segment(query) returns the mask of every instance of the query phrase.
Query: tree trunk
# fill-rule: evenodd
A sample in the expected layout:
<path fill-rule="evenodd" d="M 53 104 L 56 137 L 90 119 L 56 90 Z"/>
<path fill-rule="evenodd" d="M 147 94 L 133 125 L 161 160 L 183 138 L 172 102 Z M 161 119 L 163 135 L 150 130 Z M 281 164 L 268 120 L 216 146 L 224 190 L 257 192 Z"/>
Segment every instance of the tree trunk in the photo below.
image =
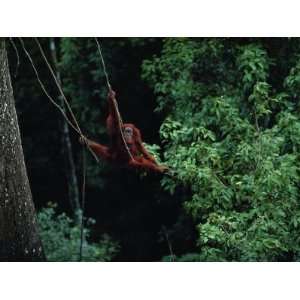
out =
<path fill-rule="evenodd" d="M 65 173 L 67 181 L 68 187 L 68 195 L 69 201 L 75 220 L 79 222 L 78 217 L 79 217 L 78 213 L 80 209 L 79 195 L 78 182 L 76 172 L 75 164 L 72 149 L 72 145 L 70 137 L 69 127 L 66 120 L 62 117 L 62 148 L 64 157 L 65 165 Z M 56 47 L 54 38 L 50 38 L 50 48 L 53 62 L 57 79 L 62 88 L 62 84 L 61 75 L 59 71 Z M 60 95 L 61 105 L 64 110 L 65 105 L 62 98 Z"/>
<path fill-rule="evenodd" d="M 39 237 L 35 211 L 28 179 L 24 159 L 23 152 L 14 101 L 13 93 L 9 71 L 7 55 L 5 47 L 5 40 L 0 37 L 0 261 L 44 261 L 44 255 L 41 241 Z"/>

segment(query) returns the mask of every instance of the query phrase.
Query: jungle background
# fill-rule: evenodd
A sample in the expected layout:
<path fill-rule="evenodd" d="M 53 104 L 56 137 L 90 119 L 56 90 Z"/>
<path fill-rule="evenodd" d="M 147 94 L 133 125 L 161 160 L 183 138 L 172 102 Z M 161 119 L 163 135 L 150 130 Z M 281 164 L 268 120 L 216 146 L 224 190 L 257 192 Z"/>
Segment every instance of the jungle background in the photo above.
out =
<path fill-rule="evenodd" d="M 84 260 L 95 261 L 298 261 L 300 257 L 300 234 L 299 155 L 300 140 L 299 103 L 300 75 L 300 40 L 296 38 L 101 38 L 103 53 L 113 88 L 116 92 L 120 110 L 124 121 L 133 123 L 140 128 L 148 149 L 176 172 L 175 177 L 131 171 L 103 163 L 98 164 L 88 154 L 86 208 L 86 241 L 84 245 Z M 64 142 L 63 120 L 60 114 L 49 102 L 41 90 L 34 73 L 16 38 L 20 62 L 19 66 L 14 46 L 8 43 L 10 67 L 27 169 L 35 205 L 37 209 L 41 235 L 48 260 L 59 261 L 77 260 L 80 232 L 78 213 L 71 191 Z M 90 138 L 102 143 L 109 143 L 105 128 L 107 88 L 95 41 L 91 38 L 55 38 L 57 64 L 53 58 L 50 38 L 40 39 L 48 58 L 60 74 L 63 88 L 85 134 Z M 38 68 L 42 79 L 50 93 L 59 101 L 59 93 L 34 41 L 26 37 L 24 41 Z M 82 180 L 82 148 L 78 141 L 78 136 L 69 130 L 79 192 Z"/>

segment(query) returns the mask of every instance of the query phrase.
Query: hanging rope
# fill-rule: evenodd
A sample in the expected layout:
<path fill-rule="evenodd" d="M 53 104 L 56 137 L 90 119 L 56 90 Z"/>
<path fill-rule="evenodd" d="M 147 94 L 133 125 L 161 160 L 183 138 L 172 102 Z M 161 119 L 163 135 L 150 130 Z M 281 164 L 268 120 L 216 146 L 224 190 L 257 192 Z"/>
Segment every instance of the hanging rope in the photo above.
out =
<path fill-rule="evenodd" d="M 111 86 L 109 80 L 108 73 L 107 75 L 106 67 L 102 53 L 101 47 L 99 42 L 97 38 L 95 36 L 94 40 L 95 39 L 97 46 L 101 61 L 102 62 L 103 70 L 106 80 L 107 85 L 109 90 L 111 90 Z"/>
<path fill-rule="evenodd" d="M 17 63 L 15 71 L 14 78 L 16 78 L 18 73 L 19 65 L 20 67 L 20 62 L 19 53 L 17 48 L 14 42 L 12 37 L 9 38 L 11 44 L 12 44 L 13 47 L 16 54 L 17 59 Z"/>
<path fill-rule="evenodd" d="M 20 42 L 25 53 L 31 64 L 36 76 L 39 83 L 43 91 L 47 97 L 56 108 L 60 111 L 67 122 L 80 136 L 81 134 L 81 133 L 73 124 L 69 119 L 66 114 L 65 112 L 56 102 L 50 95 L 47 91 L 44 85 L 39 76 L 39 74 L 31 57 L 25 46 L 24 42 L 23 42 L 22 38 L 19 38 Z"/>
<path fill-rule="evenodd" d="M 65 95 L 60 84 L 59 83 L 49 62 L 38 40 L 38 38 L 34 38 L 35 41 L 45 62 L 56 84 L 57 88 L 58 88 L 63 99 L 67 107 L 72 118 L 74 123 L 75 123 L 77 128 L 80 133 L 81 136 L 83 136 L 82 132 L 75 116 Z"/>
<path fill-rule="evenodd" d="M 49 94 L 46 89 L 44 85 L 40 79 L 37 69 L 34 64 L 33 60 L 30 55 L 26 48 L 22 39 L 23 38 L 19 38 L 20 41 L 23 49 L 31 64 L 33 68 L 39 83 L 42 89 L 48 98 L 55 107 L 59 109 L 62 114 L 67 122 L 79 135 L 86 142 L 86 138 L 83 134 L 81 129 L 76 118 L 64 93 L 57 79 L 51 66 L 48 61 L 42 48 L 37 38 L 34 38 L 45 61 L 58 88 L 64 102 L 73 120 L 73 122 L 71 122 L 69 118 L 67 116 L 64 109 L 59 105 L 56 102 Z M 86 143 L 88 149 L 93 156 L 96 161 L 99 162 L 99 159 L 90 147 L 87 142 Z M 75 125 L 73 123 L 74 121 Z"/>
<path fill-rule="evenodd" d="M 106 79 L 106 83 L 109 91 L 112 91 L 111 85 L 109 79 L 108 74 L 106 70 L 106 67 L 104 59 L 102 53 L 101 47 L 99 42 L 97 38 L 95 36 L 94 40 L 95 39 L 97 46 L 98 51 L 100 58 L 103 70 Z M 119 112 L 118 105 L 116 99 L 114 98 L 113 100 L 118 116 L 119 119 L 122 125 L 123 125 L 123 121 L 121 116 Z"/>
<path fill-rule="evenodd" d="M 57 78 L 40 44 L 38 40 L 38 38 L 34 38 L 35 41 L 38 46 L 38 47 L 47 66 L 55 82 L 57 87 L 59 90 L 63 100 L 79 132 L 80 137 L 85 141 L 86 141 L 86 138 L 83 134 L 81 130 L 77 120 L 66 97 L 60 84 L 59 83 Z M 90 152 L 93 156 L 98 163 L 99 161 L 99 159 L 98 158 L 90 147 L 87 142 L 84 144 L 86 144 Z"/>
<path fill-rule="evenodd" d="M 128 154 L 132 161 L 134 159 L 129 149 L 124 136 L 123 129 L 123 122 L 119 111 L 117 102 L 114 96 L 113 101 L 113 102 L 116 112 L 117 112 L 119 129 L 123 143 Z M 97 38 L 95 36 L 94 40 L 95 39 L 100 57 L 103 69 L 104 74 L 105 76 L 108 89 L 108 90 L 112 92 L 111 83 L 110 85 L 108 74 L 107 74 L 105 62 L 103 57 L 101 47 L 99 42 Z"/>
<path fill-rule="evenodd" d="M 163 224 L 162 229 L 164 234 L 167 242 L 170 253 L 170 261 L 174 262 L 175 261 L 175 257 L 176 257 L 173 252 L 172 245 L 169 239 L 168 233 L 166 228 Z"/>
<path fill-rule="evenodd" d="M 86 161 L 85 148 L 83 144 L 82 159 L 83 167 L 82 186 L 82 195 L 81 214 L 81 218 L 80 237 L 80 244 L 79 257 L 79 261 L 82 261 L 83 246 L 84 240 L 84 221 L 85 203 L 85 195 L 86 177 Z"/>

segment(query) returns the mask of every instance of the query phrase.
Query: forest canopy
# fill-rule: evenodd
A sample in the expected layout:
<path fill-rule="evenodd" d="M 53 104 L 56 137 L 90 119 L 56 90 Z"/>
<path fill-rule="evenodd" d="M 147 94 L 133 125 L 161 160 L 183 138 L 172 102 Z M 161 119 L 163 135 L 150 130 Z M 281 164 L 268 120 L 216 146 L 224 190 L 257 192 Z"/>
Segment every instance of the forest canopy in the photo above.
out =
<path fill-rule="evenodd" d="M 86 226 L 85 260 L 122 261 L 298 261 L 300 257 L 300 233 L 299 157 L 300 143 L 299 99 L 300 83 L 300 38 L 101 38 L 101 44 L 112 86 L 116 93 L 120 112 L 126 122 L 134 123 L 140 129 L 147 148 L 160 162 L 169 166 L 173 172 L 173 176 L 128 170 L 103 162 L 97 164 L 91 155 L 87 156 L 86 218 L 90 220 Z M 70 148 L 66 148 L 63 119 L 44 95 L 27 58 L 16 38 L 20 61 L 18 66 L 15 49 L 12 44 L 7 43 L 10 67 L 27 169 L 34 201 L 39 213 L 40 229 L 47 256 L 52 260 L 76 260 L 75 253 L 80 233 L 77 216 L 76 192 L 70 178 L 70 167 L 68 163 Z M 52 65 L 60 76 L 63 89 L 86 136 L 103 144 L 110 143 L 105 126 L 107 111 L 107 86 L 94 38 L 42 38 L 40 41 Z M 59 93 L 34 41 L 26 37 L 24 41 L 38 68 L 42 81 L 53 96 L 59 101 Z M 82 153 L 77 134 L 70 130 L 69 135 L 77 182 L 76 189 L 80 191 L 82 180 Z M 56 46 L 56 62 L 51 44 Z"/>

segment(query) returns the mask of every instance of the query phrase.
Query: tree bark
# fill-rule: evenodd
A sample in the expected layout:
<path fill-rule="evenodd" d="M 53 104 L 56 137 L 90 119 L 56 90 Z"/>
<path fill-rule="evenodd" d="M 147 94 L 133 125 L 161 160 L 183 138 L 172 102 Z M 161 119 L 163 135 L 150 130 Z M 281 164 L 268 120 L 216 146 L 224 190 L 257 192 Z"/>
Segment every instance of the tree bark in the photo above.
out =
<path fill-rule="evenodd" d="M 65 119 L 62 117 L 62 148 L 64 157 L 65 165 L 65 173 L 67 181 L 68 187 L 68 195 L 69 201 L 73 214 L 75 220 L 79 222 L 78 217 L 79 217 L 78 213 L 80 209 L 79 195 L 78 182 L 77 178 L 75 165 L 72 148 L 72 145 L 70 137 L 69 127 Z M 58 63 L 56 47 L 54 38 L 50 38 L 50 48 L 53 62 L 57 79 L 62 88 L 62 84 L 61 75 L 58 67 Z M 60 95 L 61 105 L 64 110 L 65 106 L 62 98 Z"/>
<path fill-rule="evenodd" d="M 9 71 L 7 55 L 5 47 L 5 39 L 0 37 L 0 261 L 42 261 L 45 259 L 42 245 L 38 232 L 38 228 L 35 211 L 25 165 L 17 117 L 15 107 L 13 93 Z"/>

